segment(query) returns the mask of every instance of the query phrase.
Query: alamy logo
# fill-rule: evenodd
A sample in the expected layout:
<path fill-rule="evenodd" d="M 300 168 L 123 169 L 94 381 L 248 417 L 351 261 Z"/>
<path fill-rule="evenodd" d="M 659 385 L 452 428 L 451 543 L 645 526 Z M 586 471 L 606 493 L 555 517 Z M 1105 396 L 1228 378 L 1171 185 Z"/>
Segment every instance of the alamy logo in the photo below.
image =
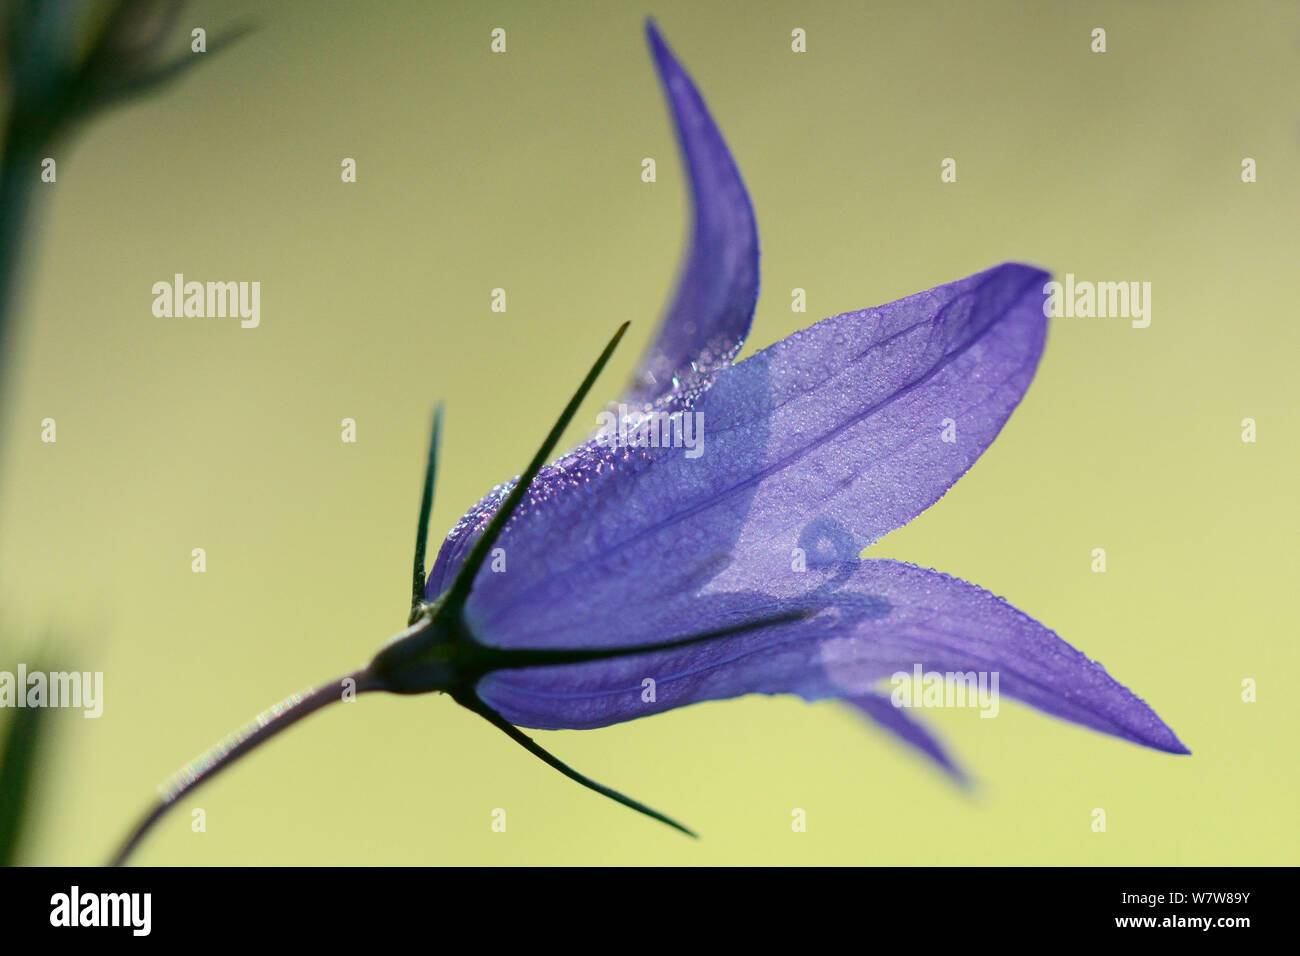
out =
<path fill-rule="evenodd" d="M 598 413 L 597 422 L 600 427 L 596 440 L 601 443 L 624 447 L 684 447 L 685 458 L 698 459 L 703 453 L 703 412 L 682 412 L 668 413 L 655 411 L 630 413 L 626 405 L 620 404 L 616 411 L 608 410 Z"/>
<path fill-rule="evenodd" d="M 0 708 L 83 708 L 85 718 L 99 718 L 103 710 L 103 672 L 28 672 L 25 664 L 19 664 L 17 672 L 0 671 Z"/>
<path fill-rule="evenodd" d="M 982 718 L 996 717 L 999 711 L 999 672 L 949 672 L 923 671 L 921 664 L 915 664 L 912 672 L 897 671 L 889 678 L 892 687 L 891 702 L 895 708 L 920 707 L 978 707 Z"/>
<path fill-rule="evenodd" d="M 148 936 L 151 930 L 151 893 L 81 893 L 78 886 L 73 885 L 69 893 L 56 893 L 51 898 L 50 925 L 56 927 L 130 927 L 134 936 Z"/>
<path fill-rule="evenodd" d="M 1107 318 L 1112 317 L 1129 318 L 1133 328 L 1147 328 L 1151 321 L 1151 282 L 1095 282 L 1075 279 L 1074 273 L 1066 273 L 1065 282 L 1048 281 L 1042 289 L 1047 296 L 1043 306 L 1044 316 L 1051 318 Z"/>
<path fill-rule="evenodd" d="M 155 296 L 152 308 L 153 315 L 160 318 L 185 317 L 239 317 L 241 328 L 256 328 L 260 323 L 260 281 L 243 281 L 211 282 L 185 281 L 183 274 L 174 274 L 173 282 L 160 281 L 153 284 L 151 293 Z"/>

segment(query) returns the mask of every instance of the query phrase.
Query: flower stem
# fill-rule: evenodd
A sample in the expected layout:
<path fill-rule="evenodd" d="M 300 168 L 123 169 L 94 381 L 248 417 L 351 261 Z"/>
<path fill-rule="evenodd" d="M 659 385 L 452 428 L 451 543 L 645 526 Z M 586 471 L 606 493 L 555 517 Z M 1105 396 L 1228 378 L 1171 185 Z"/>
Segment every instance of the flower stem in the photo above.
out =
<path fill-rule="evenodd" d="M 293 695 L 259 715 L 251 722 L 196 759 L 183 769 L 167 784 L 163 786 L 161 799 L 141 819 L 111 861 L 110 866 L 122 866 L 155 824 L 184 797 L 247 754 L 308 715 L 332 703 L 342 700 L 349 691 L 357 694 L 382 689 L 382 684 L 366 667 L 358 671 L 309 691 Z"/>
<path fill-rule="evenodd" d="M 18 131 L 11 126 L 6 129 L 3 152 L 0 156 L 0 392 L 15 390 L 14 376 L 6 372 L 8 352 L 13 343 L 12 315 L 16 310 L 20 269 L 25 245 L 33 241 L 26 233 L 34 200 L 34 188 L 40 174 L 38 152 L 23 142 Z M 0 461 L 3 456 L 3 447 L 0 441 Z M 0 405 L 5 396 L 0 394 Z"/>

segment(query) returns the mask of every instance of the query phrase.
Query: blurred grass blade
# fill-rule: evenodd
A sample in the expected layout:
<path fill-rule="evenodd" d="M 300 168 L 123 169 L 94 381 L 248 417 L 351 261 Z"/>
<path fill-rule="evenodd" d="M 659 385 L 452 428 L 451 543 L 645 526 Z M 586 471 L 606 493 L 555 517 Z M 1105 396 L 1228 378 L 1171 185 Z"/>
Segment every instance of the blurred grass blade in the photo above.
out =
<path fill-rule="evenodd" d="M 3 738 L 0 742 L 0 866 L 14 866 L 27 828 L 30 822 L 30 807 L 39 755 L 46 745 L 50 726 L 49 709 L 37 708 L 13 708 L 3 726 Z"/>

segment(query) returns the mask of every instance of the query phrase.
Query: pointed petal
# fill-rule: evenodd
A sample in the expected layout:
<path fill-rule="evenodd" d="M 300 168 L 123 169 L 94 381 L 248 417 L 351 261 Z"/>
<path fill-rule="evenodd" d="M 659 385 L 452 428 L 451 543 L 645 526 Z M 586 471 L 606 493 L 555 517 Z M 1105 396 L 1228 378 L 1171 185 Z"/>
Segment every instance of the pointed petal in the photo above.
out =
<path fill-rule="evenodd" d="M 702 701 L 758 693 L 794 693 L 809 699 L 862 697 L 899 672 L 984 673 L 987 687 L 1051 714 L 1134 742 L 1173 753 L 1188 753 L 1171 729 L 1139 698 L 1047 628 L 988 591 L 945 574 L 896 561 L 868 560 L 839 563 L 834 583 L 816 595 L 797 594 L 786 580 L 784 595 L 731 594 L 701 604 L 698 617 L 712 617 L 716 627 L 733 618 L 771 615 L 776 610 L 821 601 L 824 610 L 814 617 L 700 645 L 590 663 L 491 673 L 479 682 L 478 695 L 512 723 L 545 729 L 598 727 Z"/>
<path fill-rule="evenodd" d="M 672 116 L 691 185 L 692 221 L 691 241 L 674 292 L 654 339 L 639 363 L 633 382 L 619 401 L 633 409 L 653 407 L 660 412 L 680 411 L 709 387 L 715 373 L 728 365 L 740 350 L 749 331 L 759 288 L 759 250 L 756 222 L 748 193 L 729 149 L 695 84 L 667 45 L 652 20 L 646 24 L 647 38 Z M 433 600 L 448 584 L 470 544 L 464 536 L 480 532 L 512 487 L 512 480 L 497 486 L 463 517 L 451 534 L 458 542 L 443 550 L 429 576 L 426 596 Z"/>
<path fill-rule="evenodd" d="M 653 22 L 646 23 L 647 38 L 671 113 L 690 182 L 693 218 L 690 246 L 682 266 L 675 291 L 657 334 L 640 363 L 635 380 L 622 401 L 630 406 L 647 405 L 676 391 L 687 397 L 707 387 L 710 373 L 730 363 L 740 349 L 749 330 L 758 294 L 758 235 L 750 199 L 733 158 L 698 89 L 665 42 Z"/>
<path fill-rule="evenodd" d="M 643 643 L 697 629 L 689 618 L 700 594 L 770 591 L 780 577 L 811 591 L 828 581 L 830 563 L 853 557 L 879 536 L 905 523 L 940 497 L 992 441 L 1024 393 L 1035 371 L 1045 336 L 1043 271 L 1007 264 L 882 307 L 828 318 L 719 373 L 713 385 L 682 418 L 700 430 L 696 452 L 680 447 L 630 448 L 591 442 L 542 470 L 498 542 L 506 554 L 506 573 L 482 574 L 466 618 L 481 640 L 503 646 L 570 647 Z M 502 487 L 464 518 L 447 537 L 430 578 L 429 597 L 439 594 L 501 497 Z M 649 631 L 651 616 L 625 610 L 653 608 L 670 631 Z M 944 441 L 945 419 L 955 421 L 956 442 Z"/>
<path fill-rule="evenodd" d="M 969 782 L 966 774 L 952 759 L 943 744 L 922 724 L 908 715 L 904 709 L 894 706 L 889 697 L 883 694 L 870 693 L 851 698 L 847 702 L 862 715 L 906 744 L 928 757 L 958 783 L 965 784 Z"/>

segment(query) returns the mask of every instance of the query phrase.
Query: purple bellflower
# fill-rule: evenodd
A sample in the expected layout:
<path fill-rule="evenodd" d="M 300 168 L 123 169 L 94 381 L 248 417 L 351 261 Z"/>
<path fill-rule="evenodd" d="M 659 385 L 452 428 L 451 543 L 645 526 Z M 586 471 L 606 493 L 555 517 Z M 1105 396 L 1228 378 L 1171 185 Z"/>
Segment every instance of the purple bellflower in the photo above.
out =
<path fill-rule="evenodd" d="M 1189 752 L 1149 706 L 1058 636 L 997 596 L 955 577 L 899 561 L 860 558 L 863 549 L 935 503 L 995 438 L 1034 376 L 1046 337 L 1044 271 L 1011 262 L 883 306 L 829 318 L 733 365 L 750 325 L 758 290 L 758 243 L 753 211 L 735 163 L 692 81 L 651 23 L 647 35 L 672 113 L 691 183 L 694 219 L 691 243 L 674 298 L 623 402 L 637 421 L 692 413 L 708 432 L 709 451 L 693 458 L 672 445 L 634 447 L 598 437 L 545 464 L 627 326 L 615 333 L 522 476 L 493 490 L 454 525 L 425 580 L 425 555 L 441 414 L 435 413 L 417 532 L 410 624 L 357 673 L 283 702 L 182 771 L 129 837 L 115 862 L 122 862 L 152 825 L 182 796 L 279 731 L 349 692 L 448 693 L 565 775 L 604 795 L 690 834 L 669 817 L 585 777 L 555 758 L 519 729 L 592 729 L 703 701 L 756 693 L 842 699 L 961 778 L 940 744 L 879 690 L 897 671 L 997 672 L 1003 692 L 1048 713 L 1167 753 Z M 961 422 L 960 441 L 944 442 L 938 424 L 947 416 Z M 504 573 L 487 566 L 494 555 L 507 556 Z"/>

